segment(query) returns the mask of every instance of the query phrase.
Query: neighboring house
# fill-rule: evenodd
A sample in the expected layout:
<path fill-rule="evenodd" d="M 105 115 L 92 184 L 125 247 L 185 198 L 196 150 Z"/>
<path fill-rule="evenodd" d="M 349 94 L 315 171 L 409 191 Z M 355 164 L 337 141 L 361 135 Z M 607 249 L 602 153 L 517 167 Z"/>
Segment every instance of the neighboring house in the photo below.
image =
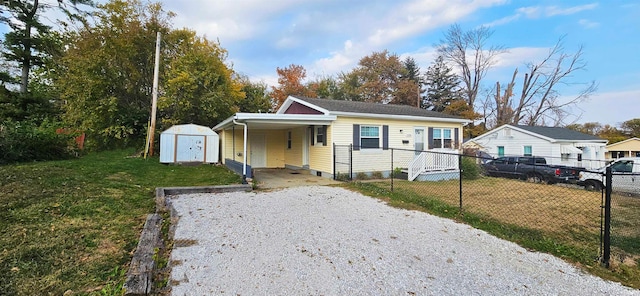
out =
<path fill-rule="evenodd" d="M 605 156 L 607 140 L 565 128 L 557 127 L 528 126 L 518 125 L 503 125 L 471 140 L 476 145 L 484 147 L 484 151 L 494 157 L 509 156 L 536 156 L 545 157 L 550 164 L 576 166 L 588 168 L 598 168 L 605 165 Z"/>
<path fill-rule="evenodd" d="M 459 149 L 463 133 L 462 128 L 470 121 L 459 117 L 409 106 L 380 104 L 361 102 L 306 98 L 289 96 L 276 113 L 238 113 L 220 123 L 213 128 L 219 134 L 221 141 L 221 157 L 224 164 L 247 177 L 251 177 L 251 168 L 281 168 L 308 169 L 312 174 L 332 178 L 334 173 L 334 152 L 333 145 L 352 145 L 354 157 L 361 155 L 362 162 L 354 165 L 360 172 L 370 173 L 378 170 L 387 176 L 391 171 L 389 161 L 375 158 L 390 148 L 397 148 L 422 150 L 431 149 Z M 415 153 L 407 153 L 413 158 Z"/>
<path fill-rule="evenodd" d="M 606 147 L 607 150 L 605 158 L 610 160 L 625 157 L 640 157 L 640 138 L 631 138 L 626 140 L 608 145 Z"/>

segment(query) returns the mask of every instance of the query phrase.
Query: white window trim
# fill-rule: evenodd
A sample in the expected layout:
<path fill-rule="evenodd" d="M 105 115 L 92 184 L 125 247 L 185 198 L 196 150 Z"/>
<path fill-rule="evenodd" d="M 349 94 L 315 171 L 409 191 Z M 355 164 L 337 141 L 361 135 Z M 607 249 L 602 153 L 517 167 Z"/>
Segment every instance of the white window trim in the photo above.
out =
<path fill-rule="evenodd" d="M 434 147 L 431 148 L 434 149 L 454 149 L 455 145 L 454 141 L 455 137 L 454 135 L 455 129 L 453 128 L 433 128 L 434 134 L 433 139 L 434 143 Z M 445 139 L 449 139 L 451 142 L 451 147 L 444 147 Z M 444 138 L 444 130 L 449 130 L 450 132 L 450 138 Z M 435 135 L 435 130 L 440 130 L 441 136 L 440 138 L 436 138 Z M 438 140 L 436 139 L 441 140 L 441 144 L 440 147 L 435 147 L 435 140 Z"/>
<path fill-rule="evenodd" d="M 360 125 L 360 131 L 359 140 L 360 150 L 373 151 L 378 150 L 382 151 L 382 137 L 381 133 L 382 126 L 380 125 Z M 378 147 L 374 148 L 363 147 L 362 144 L 362 139 L 365 138 L 372 139 L 375 137 L 363 137 L 363 135 L 362 131 L 364 127 L 374 127 L 378 129 Z"/>

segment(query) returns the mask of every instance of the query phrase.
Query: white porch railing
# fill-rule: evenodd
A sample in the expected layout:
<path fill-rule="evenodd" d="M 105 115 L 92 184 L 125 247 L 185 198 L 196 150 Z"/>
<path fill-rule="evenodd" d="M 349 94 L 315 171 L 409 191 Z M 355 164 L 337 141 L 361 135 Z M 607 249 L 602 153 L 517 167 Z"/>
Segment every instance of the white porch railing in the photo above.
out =
<path fill-rule="evenodd" d="M 415 180 L 420 174 L 427 172 L 439 171 L 454 170 L 459 170 L 459 161 L 458 154 L 452 151 L 448 151 L 445 153 L 423 152 L 418 155 L 409 163 L 408 170 L 408 180 L 411 181 Z"/>

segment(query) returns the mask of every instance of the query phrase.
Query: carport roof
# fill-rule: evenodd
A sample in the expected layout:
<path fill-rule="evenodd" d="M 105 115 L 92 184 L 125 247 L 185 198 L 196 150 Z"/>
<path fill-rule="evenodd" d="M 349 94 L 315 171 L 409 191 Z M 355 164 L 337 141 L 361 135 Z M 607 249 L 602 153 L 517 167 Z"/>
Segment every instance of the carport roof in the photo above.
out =
<path fill-rule="evenodd" d="M 228 118 L 214 127 L 213 130 L 221 130 L 230 128 L 235 125 L 233 121 L 244 123 L 253 128 L 270 129 L 283 129 L 297 126 L 316 125 L 330 125 L 332 121 L 336 120 L 336 115 L 318 115 L 296 114 L 284 114 L 262 113 L 236 113 L 235 115 Z"/>

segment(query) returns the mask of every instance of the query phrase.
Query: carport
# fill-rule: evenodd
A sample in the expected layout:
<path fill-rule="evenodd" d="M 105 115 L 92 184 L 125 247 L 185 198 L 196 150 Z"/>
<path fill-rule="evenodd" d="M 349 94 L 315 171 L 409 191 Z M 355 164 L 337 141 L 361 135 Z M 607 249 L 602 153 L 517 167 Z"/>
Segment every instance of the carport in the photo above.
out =
<path fill-rule="evenodd" d="M 308 170 L 302 169 L 297 170 L 285 168 L 278 168 L 274 169 L 268 168 L 263 168 L 261 169 L 254 169 L 254 181 L 259 189 L 269 189 L 319 185 L 326 185 L 339 184 L 340 182 L 310 174 Z"/>

